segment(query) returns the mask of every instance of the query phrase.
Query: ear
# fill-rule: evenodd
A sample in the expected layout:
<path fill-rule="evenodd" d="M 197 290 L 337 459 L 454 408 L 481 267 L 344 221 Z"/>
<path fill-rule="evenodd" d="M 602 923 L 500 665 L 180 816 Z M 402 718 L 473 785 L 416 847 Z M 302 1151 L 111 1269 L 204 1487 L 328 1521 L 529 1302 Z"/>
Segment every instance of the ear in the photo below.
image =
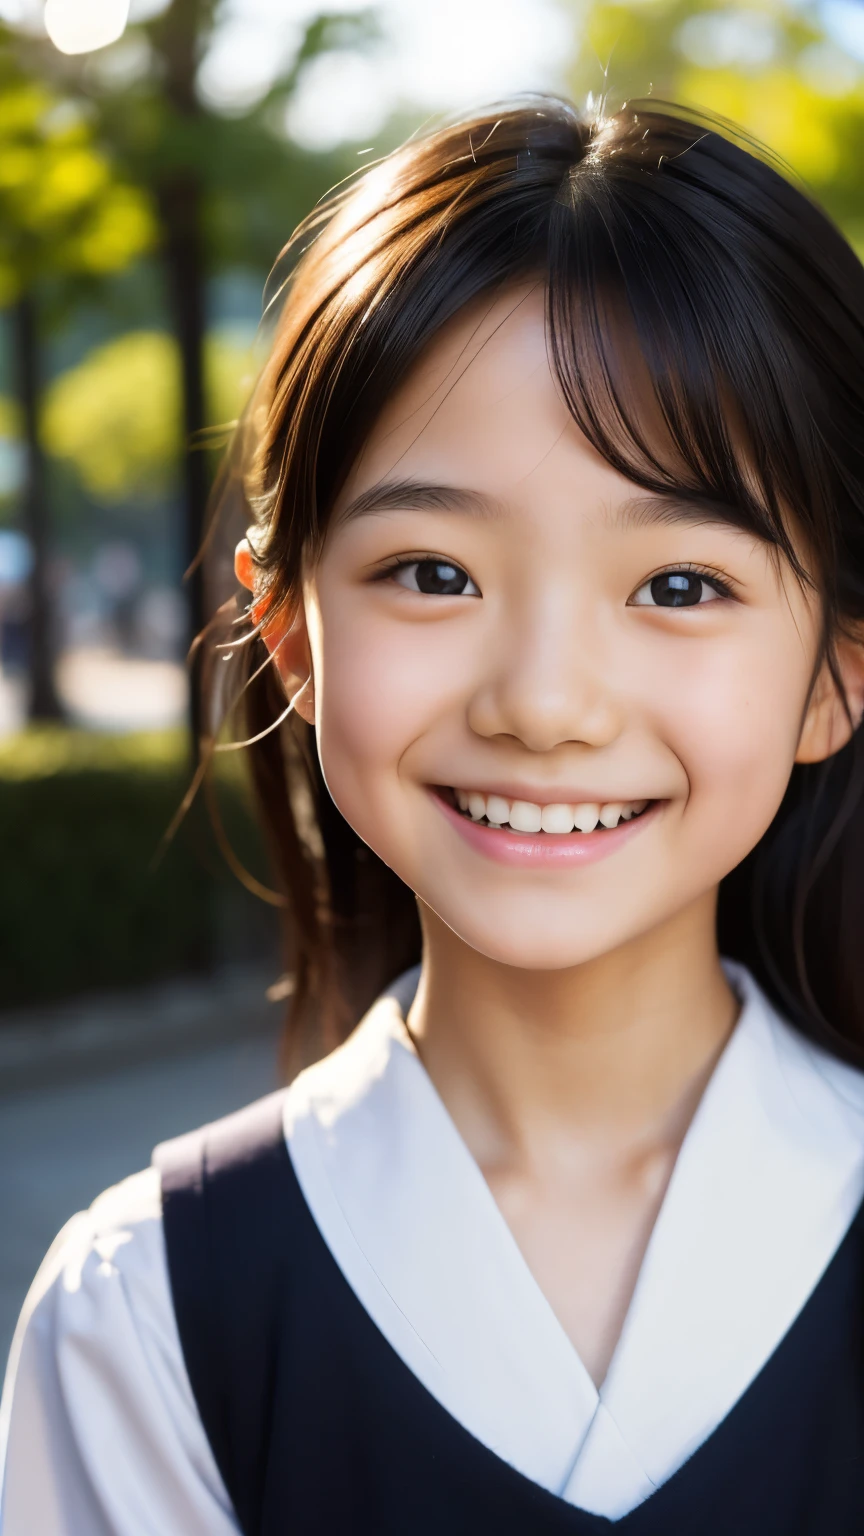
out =
<path fill-rule="evenodd" d="M 835 645 L 837 667 L 844 686 L 848 707 L 852 717 L 851 725 L 834 680 L 826 662 L 822 667 L 813 689 L 804 722 L 795 759 L 796 763 L 813 763 L 825 760 L 845 746 L 864 717 L 864 626 L 858 626 L 855 635 L 842 635 Z"/>
<path fill-rule="evenodd" d="M 314 724 L 315 708 L 311 653 L 304 609 L 302 601 L 291 611 L 281 611 L 270 620 L 264 618 L 269 600 L 265 593 L 252 604 L 251 613 L 254 623 L 261 623 L 261 633 L 288 698 L 296 712 L 310 724 Z M 256 568 L 248 541 L 244 539 L 236 546 L 234 567 L 238 581 L 254 595 L 256 583 Z"/>

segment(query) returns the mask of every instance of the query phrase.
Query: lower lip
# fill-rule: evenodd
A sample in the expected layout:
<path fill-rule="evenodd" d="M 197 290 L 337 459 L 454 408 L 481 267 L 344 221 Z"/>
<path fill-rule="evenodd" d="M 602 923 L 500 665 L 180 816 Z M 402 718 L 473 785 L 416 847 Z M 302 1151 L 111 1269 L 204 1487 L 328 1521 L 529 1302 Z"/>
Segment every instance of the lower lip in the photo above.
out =
<path fill-rule="evenodd" d="M 522 834 L 503 828 L 493 828 L 471 820 L 433 791 L 433 798 L 441 811 L 472 849 L 499 863 L 523 868 L 539 866 L 557 868 L 594 863 L 610 856 L 635 837 L 657 818 L 666 802 L 657 801 L 638 816 L 611 829 L 598 830 L 591 833 L 553 834 Z"/>

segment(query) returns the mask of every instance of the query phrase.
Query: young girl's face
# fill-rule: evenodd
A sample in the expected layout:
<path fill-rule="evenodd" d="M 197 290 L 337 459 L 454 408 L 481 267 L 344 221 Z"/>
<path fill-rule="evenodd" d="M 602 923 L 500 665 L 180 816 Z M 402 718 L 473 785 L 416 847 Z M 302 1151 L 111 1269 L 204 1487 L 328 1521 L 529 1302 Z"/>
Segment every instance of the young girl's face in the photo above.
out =
<path fill-rule="evenodd" d="M 825 755 L 824 707 L 808 703 L 819 641 L 819 606 L 757 539 L 672 497 L 660 502 L 620 476 L 586 443 L 563 405 L 548 365 L 542 289 L 526 286 L 472 307 L 442 331 L 383 413 L 339 498 L 323 551 L 304 582 L 305 616 L 276 654 L 292 694 L 302 678 L 305 646 L 313 677 L 297 696 L 297 708 L 315 718 L 323 770 L 335 803 L 367 844 L 470 946 L 493 958 L 531 969 L 569 967 L 615 949 L 700 902 L 710 910 L 717 884 L 761 838 L 780 804 L 796 755 Z"/>

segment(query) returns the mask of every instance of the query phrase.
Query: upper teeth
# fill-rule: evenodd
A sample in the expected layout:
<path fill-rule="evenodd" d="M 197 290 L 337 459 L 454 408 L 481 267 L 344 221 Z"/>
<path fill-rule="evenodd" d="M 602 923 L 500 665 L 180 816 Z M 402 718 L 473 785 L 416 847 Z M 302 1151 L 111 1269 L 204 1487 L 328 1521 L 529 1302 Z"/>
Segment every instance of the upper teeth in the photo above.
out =
<path fill-rule="evenodd" d="M 642 811 L 648 803 L 645 799 L 629 802 L 585 803 L 555 803 L 543 805 L 522 800 L 511 800 L 498 795 L 455 789 L 456 803 L 476 821 L 486 818 L 493 827 L 509 824 L 512 829 L 523 832 L 572 833 L 575 828 L 584 834 L 594 831 L 599 824 L 610 829 Z"/>

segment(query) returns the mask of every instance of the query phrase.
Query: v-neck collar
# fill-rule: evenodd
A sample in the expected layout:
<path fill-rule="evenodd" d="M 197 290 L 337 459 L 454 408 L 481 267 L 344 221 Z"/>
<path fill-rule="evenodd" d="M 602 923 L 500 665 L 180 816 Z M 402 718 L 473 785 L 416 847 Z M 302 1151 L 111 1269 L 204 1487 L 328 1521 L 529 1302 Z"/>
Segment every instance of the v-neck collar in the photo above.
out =
<path fill-rule="evenodd" d="M 410 972 L 375 1004 L 344 1047 L 297 1078 L 285 1099 L 286 1142 L 304 1197 L 333 1256 L 364 1307 L 410 1369 L 463 1426 L 521 1473 L 583 1509 L 618 1520 L 668 1479 L 727 1414 L 785 1335 L 842 1240 L 864 1193 L 864 1077 L 808 1044 L 776 1014 L 745 969 L 727 962 L 728 974 L 743 1003 L 741 1015 L 688 1130 L 645 1256 L 623 1331 L 603 1387 L 598 1391 L 524 1260 L 500 1210 L 415 1052 L 404 1022 L 418 976 Z"/>

